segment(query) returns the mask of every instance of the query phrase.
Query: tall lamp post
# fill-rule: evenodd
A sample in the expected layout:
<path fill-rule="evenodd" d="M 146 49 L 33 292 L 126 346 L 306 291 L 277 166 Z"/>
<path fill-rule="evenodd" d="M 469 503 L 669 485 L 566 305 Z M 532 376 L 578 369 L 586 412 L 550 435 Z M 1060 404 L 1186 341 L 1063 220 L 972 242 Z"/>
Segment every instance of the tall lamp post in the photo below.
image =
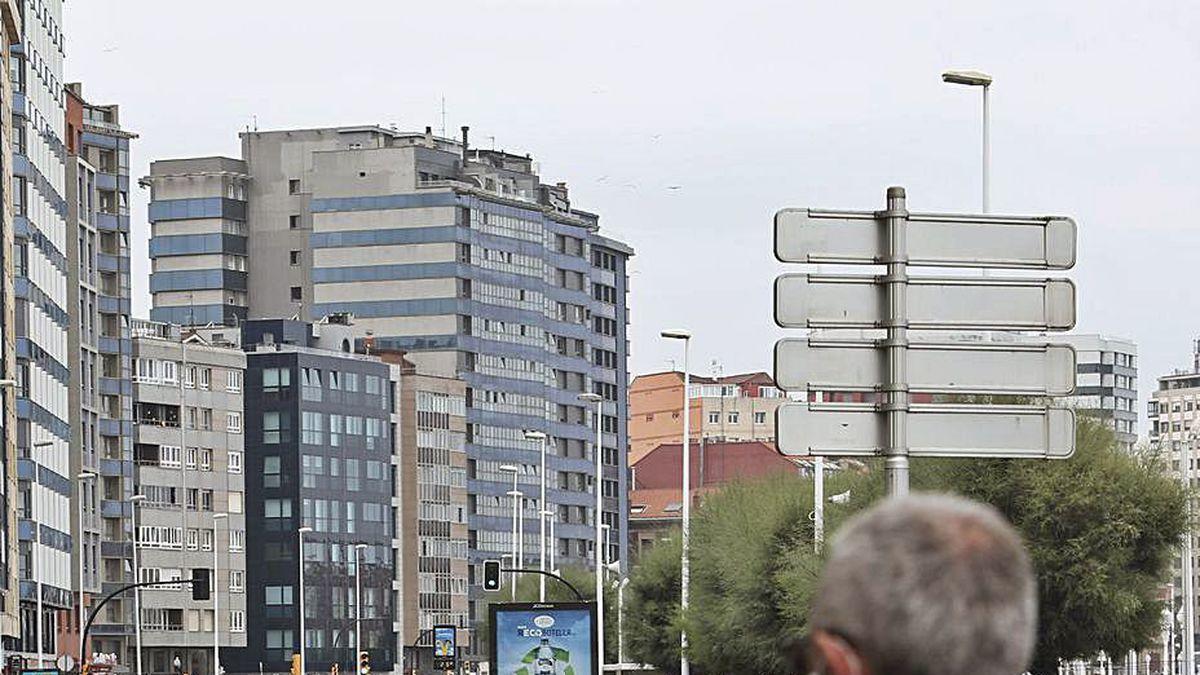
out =
<path fill-rule="evenodd" d="M 594 518 L 595 532 L 594 554 L 595 576 L 595 588 L 597 612 L 598 635 L 596 648 L 600 667 L 604 665 L 604 622 L 603 583 L 602 525 L 603 503 L 602 445 L 603 437 L 602 413 L 603 397 L 596 392 L 579 394 L 579 399 L 586 403 L 595 403 L 596 407 L 594 417 L 596 436 L 593 447 L 595 508 Z"/>
<path fill-rule="evenodd" d="M 34 496 L 31 500 L 31 512 L 28 516 L 35 522 L 34 541 L 31 550 L 31 565 L 35 582 L 36 598 L 36 606 L 35 610 L 37 617 L 35 633 L 38 669 L 44 666 L 44 622 L 42 572 L 37 553 L 40 542 L 40 520 L 41 514 L 37 512 L 37 505 L 40 501 Z M 36 449 L 53 446 L 54 442 L 50 440 L 44 440 L 33 442 L 32 447 Z M 82 551 L 80 555 L 82 561 Z"/>
<path fill-rule="evenodd" d="M 682 545 L 681 568 L 681 608 L 686 614 L 689 604 L 689 552 L 690 530 L 690 450 L 689 446 L 690 426 L 690 377 L 688 360 L 690 347 L 691 333 L 680 328 L 661 331 L 661 336 L 667 339 L 682 340 L 684 344 L 684 358 L 683 362 L 684 380 L 682 410 L 683 421 L 682 444 L 682 528 L 681 541 Z M 690 675 L 690 666 L 687 654 L 688 640 L 686 630 L 681 630 L 681 642 L 680 671 L 681 675 Z"/>
<path fill-rule="evenodd" d="M 306 653 L 305 616 L 305 578 L 304 535 L 313 531 L 313 527 L 303 526 L 297 530 L 298 535 L 299 605 L 299 631 L 300 675 L 306 675 L 306 662 L 305 657 Z"/>
<path fill-rule="evenodd" d="M 516 465 L 506 464 L 499 467 L 500 472 L 513 473 L 513 489 L 506 494 L 513 497 L 512 528 L 511 559 L 512 567 L 510 592 L 512 601 L 516 601 L 516 587 L 518 579 L 518 574 L 516 570 L 520 568 L 518 553 L 518 518 L 519 506 L 517 492 L 519 469 Z"/>
<path fill-rule="evenodd" d="M 138 539 L 139 535 L 138 524 L 138 513 L 142 503 L 147 499 L 146 495 L 139 494 L 131 496 L 130 500 L 132 507 L 132 521 L 134 536 L 133 561 L 133 574 L 135 583 L 140 583 L 140 564 L 138 548 Z M 140 600 L 141 588 L 134 588 L 134 603 L 135 615 L 134 619 L 135 629 L 135 651 L 136 675 L 142 675 L 143 671 L 142 653 L 141 614 L 140 616 L 141 605 Z"/>
<path fill-rule="evenodd" d="M 360 543 L 355 545 L 355 652 L 355 662 L 357 670 L 357 661 L 362 653 L 361 642 L 361 560 L 360 554 L 363 549 L 367 548 L 367 544 Z"/>
<path fill-rule="evenodd" d="M 520 577 L 518 570 L 523 568 L 525 558 L 524 553 L 523 539 L 524 531 L 524 516 L 523 501 L 525 496 L 522 491 L 515 489 L 506 493 L 513 498 L 514 502 L 515 517 L 516 553 L 515 552 L 517 562 L 514 566 L 512 592 L 512 596 L 515 601 L 516 598 L 516 587 Z"/>
<path fill-rule="evenodd" d="M 947 70 L 942 75 L 942 79 L 946 83 L 980 87 L 982 91 L 982 208 L 984 213 L 988 213 L 990 206 L 990 166 L 989 105 L 989 90 L 993 80 L 989 74 L 976 71 L 962 70 Z"/>
<path fill-rule="evenodd" d="M 551 573 L 557 574 L 556 561 L 556 556 L 557 542 L 555 536 L 555 521 L 556 515 L 554 511 L 547 509 L 541 512 L 542 517 L 546 519 L 548 523 L 549 537 L 549 559 L 548 566 Z"/>
<path fill-rule="evenodd" d="M 538 506 L 539 512 L 539 570 L 545 573 L 547 560 L 545 541 L 546 537 L 546 517 L 542 515 L 546 508 L 546 473 L 548 438 L 544 432 L 526 430 L 524 434 L 525 440 L 540 441 L 540 489 Z M 546 580 L 546 574 L 539 574 L 539 602 L 545 602 Z"/>
<path fill-rule="evenodd" d="M 83 633 L 83 627 L 86 621 L 84 603 L 84 537 L 84 501 L 83 496 L 85 483 L 97 477 L 96 473 L 89 471 L 82 471 L 77 475 L 79 496 L 78 513 L 78 530 L 79 536 L 78 547 L 80 588 L 79 589 L 79 606 L 78 615 L 80 631 L 79 650 L 79 658 L 81 664 L 85 662 L 85 647 Z"/>
<path fill-rule="evenodd" d="M 228 513 L 213 513 L 213 566 L 212 589 L 214 616 L 213 654 L 214 652 L 213 675 L 221 675 L 219 640 L 220 636 L 219 587 L 218 581 L 219 577 L 219 550 L 218 521 L 228 519 Z"/>

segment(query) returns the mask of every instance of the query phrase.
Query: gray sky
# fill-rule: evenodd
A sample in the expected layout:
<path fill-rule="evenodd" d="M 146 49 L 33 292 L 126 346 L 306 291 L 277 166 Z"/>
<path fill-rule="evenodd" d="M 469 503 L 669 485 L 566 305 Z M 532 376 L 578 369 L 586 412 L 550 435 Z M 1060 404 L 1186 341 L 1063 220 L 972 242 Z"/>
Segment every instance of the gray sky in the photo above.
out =
<path fill-rule="evenodd" d="M 447 129 L 469 124 L 476 144 L 533 154 L 548 181 L 567 180 L 577 206 L 600 213 L 604 229 L 637 249 L 632 281 L 632 372 L 664 369 L 679 350 L 655 337 L 662 327 L 683 326 L 694 331 L 694 371 L 707 372 L 714 358 L 729 372 L 770 368 L 775 329 L 771 319 L 771 280 L 782 268 L 771 257 L 771 216 L 784 205 L 879 209 L 886 185 L 905 185 L 912 210 L 971 211 L 979 209 L 979 90 L 941 84 L 939 73 L 947 67 L 974 67 L 993 73 L 993 212 L 1068 214 L 1079 222 L 1079 330 L 1131 337 L 1140 345 L 1143 395 L 1158 374 L 1190 364 L 1190 340 L 1198 336 L 1196 284 L 1200 229 L 1185 208 L 1200 197 L 1196 178 L 1200 7 L 1195 2 L 1035 1 L 978 2 L 707 2 L 515 0 L 505 2 L 69 0 L 66 5 L 68 81 L 83 80 L 88 100 L 121 104 L 123 124 L 141 135 L 133 147 L 134 172 L 145 176 L 150 158 L 239 153 L 237 135 L 256 115 L 260 128 L 376 123 L 415 129 L 441 126 L 440 99 L 445 96 Z M 146 311 L 145 193 L 135 195 L 135 310 Z"/>

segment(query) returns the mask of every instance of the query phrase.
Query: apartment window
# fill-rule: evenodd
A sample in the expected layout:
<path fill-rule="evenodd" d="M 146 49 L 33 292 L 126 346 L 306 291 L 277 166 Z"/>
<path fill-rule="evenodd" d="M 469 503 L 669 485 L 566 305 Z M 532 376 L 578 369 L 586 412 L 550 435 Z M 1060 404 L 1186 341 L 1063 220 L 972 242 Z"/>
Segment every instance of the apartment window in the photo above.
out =
<path fill-rule="evenodd" d="M 213 546 L 213 530 L 204 529 L 200 531 L 200 549 L 203 551 L 211 551 Z"/>
<path fill-rule="evenodd" d="M 204 471 L 211 471 L 212 465 L 212 454 L 213 452 L 211 448 L 202 448 L 199 453 L 200 459 L 200 469 Z"/>
<path fill-rule="evenodd" d="M 281 464 L 280 457 L 276 456 L 264 456 L 263 481 L 264 488 L 278 488 L 281 484 Z"/>
<path fill-rule="evenodd" d="M 764 411 L 754 412 L 754 424 L 766 424 L 766 412 Z"/>
<path fill-rule="evenodd" d="M 290 289 L 290 299 L 293 301 L 302 301 L 302 288 L 299 286 L 292 286 Z"/>
<path fill-rule="evenodd" d="M 241 633 L 245 632 L 245 612 L 242 610 L 230 610 L 230 632 L 235 633 Z"/>
<path fill-rule="evenodd" d="M 720 424 L 720 412 L 708 412 L 708 424 Z"/>
<path fill-rule="evenodd" d="M 228 534 L 229 538 L 229 551 L 241 551 L 244 547 L 244 530 L 231 529 Z"/>
<path fill-rule="evenodd" d="M 739 424 L 739 411 L 730 411 L 728 414 L 728 424 Z"/>
<path fill-rule="evenodd" d="M 199 389 L 210 390 L 212 370 L 211 368 L 199 368 Z"/>
<path fill-rule="evenodd" d="M 289 215 L 289 229 L 300 229 L 300 215 Z"/>
<path fill-rule="evenodd" d="M 187 388 L 195 388 L 196 372 L 196 366 L 188 366 L 183 369 L 184 375 L 184 386 Z"/>
<path fill-rule="evenodd" d="M 267 368 L 262 371 L 263 392 L 274 392 L 290 387 L 290 369 L 286 368 Z"/>
<path fill-rule="evenodd" d="M 289 259 L 290 265 L 295 266 L 299 266 L 301 263 L 301 250 L 289 250 Z"/>
<path fill-rule="evenodd" d="M 288 188 L 289 194 L 295 195 L 300 192 L 300 179 L 289 179 L 288 184 Z"/>
<path fill-rule="evenodd" d="M 227 458 L 227 473 L 238 474 L 242 473 L 242 453 L 239 451 L 228 451 Z"/>
<path fill-rule="evenodd" d="M 264 601 L 266 605 L 271 606 L 292 605 L 294 601 L 293 586 L 265 586 L 264 591 Z"/>
<path fill-rule="evenodd" d="M 205 408 L 201 410 L 201 430 L 213 430 L 213 410 L 211 409 Z"/>
<path fill-rule="evenodd" d="M 292 518 L 292 502 L 288 499 L 266 499 L 264 502 L 264 518 Z"/>
<path fill-rule="evenodd" d="M 243 384 L 243 373 L 239 370 L 228 370 L 227 374 L 226 391 L 233 393 L 241 392 Z"/>
<path fill-rule="evenodd" d="M 243 513 L 244 506 L 243 493 L 239 492 L 228 492 L 228 513 L 238 514 Z"/>
<path fill-rule="evenodd" d="M 242 418 L 240 412 L 234 412 L 230 411 L 227 416 L 227 430 L 231 433 L 241 433 L 242 429 Z"/>
<path fill-rule="evenodd" d="M 230 592 L 235 592 L 239 593 L 244 592 L 244 571 L 238 570 L 230 570 Z"/>

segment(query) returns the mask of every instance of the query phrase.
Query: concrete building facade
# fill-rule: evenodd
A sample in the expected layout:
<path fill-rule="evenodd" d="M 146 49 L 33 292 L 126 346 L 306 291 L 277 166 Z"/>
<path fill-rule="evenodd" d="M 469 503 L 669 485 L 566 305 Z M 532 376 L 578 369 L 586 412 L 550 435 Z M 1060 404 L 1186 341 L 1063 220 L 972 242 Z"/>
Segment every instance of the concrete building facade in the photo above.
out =
<path fill-rule="evenodd" d="M 139 599 L 121 597 L 108 605 L 93 627 L 95 651 L 117 654 L 123 666 L 136 664 L 135 642 L 128 620 L 140 601 L 143 673 L 170 674 L 176 657 L 185 672 L 213 672 L 214 627 L 224 648 L 246 645 L 247 607 L 257 605 L 246 596 L 248 511 L 246 507 L 243 403 L 246 356 L 237 348 L 215 345 L 169 324 L 134 321 L 132 340 L 135 456 L 138 502 L 121 501 L 116 493 L 102 502 L 102 513 L 123 513 L 137 524 L 133 540 L 106 537 L 105 574 L 118 576 L 127 551 L 140 581 L 168 581 L 191 578 L 196 569 L 218 570 L 212 584 L 215 601 L 193 601 L 190 584 L 142 589 Z M 106 591 L 118 582 L 105 581 Z"/>
<path fill-rule="evenodd" d="M 71 454 L 71 475 L 93 474 L 98 498 L 84 501 L 83 519 L 76 518 L 71 533 L 84 545 L 75 548 L 73 563 L 76 610 L 71 613 L 71 632 L 77 634 L 79 589 L 88 609 L 101 590 L 133 582 L 131 548 L 119 545 L 132 539 L 129 501 L 134 493 L 130 312 L 130 275 L 128 195 L 129 185 L 129 142 L 137 136 L 121 129 L 117 105 L 93 105 L 84 100 L 81 84 L 67 84 L 66 175 L 68 221 L 74 244 L 67 247 L 69 327 L 69 420 L 73 447 L 80 450 Z M 125 619 L 107 624 L 113 632 L 121 624 L 126 637 L 134 632 L 132 607 L 123 607 Z M 92 642 L 94 647 L 119 646 L 105 640 Z"/>
<path fill-rule="evenodd" d="M 471 564 L 511 550 L 510 514 L 502 505 L 512 480 L 499 466 L 515 464 L 526 481 L 540 482 L 540 442 L 525 439 L 525 430 L 543 431 L 550 437 L 548 502 L 560 514 L 555 542 L 564 564 L 591 564 L 595 517 L 619 530 L 623 556 L 626 538 L 627 292 L 626 262 L 633 250 L 599 233 L 598 216 L 572 208 L 566 184 L 543 185 L 531 157 L 470 148 L 466 131 L 460 141 L 370 126 L 242 133 L 242 159 L 217 158 L 155 162 L 151 169 L 155 317 L 188 316 L 230 321 L 245 308 L 251 319 L 294 315 L 308 320 L 346 313 L 371 334 L 376 348 L 401 350 L 424 373 L 465 381 L 467 486 L 475 501 L 466 517 Z M 225 223 L 245 223 L 246 273 L 226 259 Z M 539 551 L 537 515 L 526 522 L 525 550 L 534 561 Z M 602 428 L 603 475 L 597 481 L 592 458 L 596 423 Z M 605 398 L 599 419 L 577 396 L 596 392 Z M 602 514 L 594 514 L 594 488 L 606 498 Z M 480 605 L 471 603 L 467 621 L 482 618 Z M 210 239 L 158 241 L 196 233 Z M 403 639 L 416 640 L 419 631 L 414 625 Z M 242 199 L 227 184 L 243 184 Z M 233 288 L 245 278 L 245 293 Z"/>
<path fill-rule="evenodd" d="M 56 638 L 73 605 L 72 525 L 75 500 L 82 499 L 86 512 L 95 514 L 97 503 L 94 483 L 77 481 L 71 471 L 68 379 L 68 269 L 66 253 L 76 233 L 67 229 L 65 122 L 66 97 L 63 76 L 65 42 L 61 0 L 17 3 L 21 32 L 19 44 L 9 44 L 9 72 L 12 85 L 12 128 L 13 288 L 15 297 L 18 479 L 20 492 L 19 563 L 21 586 L 21 653 L 46 666 L 50 662 L 37 657 L 61 653 L 69 649 Z"/>
<path fill-rule="evenodd" d="M 1067 400 L 1077 411 L 1100 419 L 1112 429 L 1119 443 L 1128 450 L 1138 441 L 1138 420 L 1140 408 L 1138 401 L 1138 363 L 1137 346 L 1131 340 L 1095 334 L 1053 336 L 1052 341 L 1069 343 L 1076 349 L 1077 369 L 1076 393 Z"/>
<path fill-rule="evenodd" d="M 17 392 L 15 387 L 0 387 L 0 646 L 5 652 L 20 648 L 20 595 L 18 553 L 18 527 L 19 503 L 17 461 L 17 444 L 18 430 L 16 410 Z M 8 68 L 0 77 L 0 272 L 0 379 L 11 380 L 16 378 L 16 346 L 17 332 L 14 287 L 14 170 L 15 148 L 12 140 L 20 122 L 16 115 L 17 91 Z M 22 39 L 22 19 L 18 0 L 0 0 L 0 49 L 10 56 Z"/>
<path fill-rule="evenodd" d="M 788 400 L 767 373 L 758 372 L 721 377 L 692 376 L 689 400 L 691 439 L 698 441 L 703 438 L 715 441 L 775 441 L 775 410 Z M 637 375 L 630 387 L 630 459 L 631 465 L 662 444 L 679 443 L 682 433 L 683 373 L 675 371 Z"/>

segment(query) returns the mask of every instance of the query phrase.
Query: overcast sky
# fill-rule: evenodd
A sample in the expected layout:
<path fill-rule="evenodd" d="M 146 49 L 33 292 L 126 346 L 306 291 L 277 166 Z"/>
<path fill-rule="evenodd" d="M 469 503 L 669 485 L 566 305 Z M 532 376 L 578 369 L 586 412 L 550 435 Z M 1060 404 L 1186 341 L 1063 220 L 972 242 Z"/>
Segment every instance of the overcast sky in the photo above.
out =
<path fill-rule="evenodd" d="M 567 181 L 575 206 L 599 213 L 604 231 L 636 248 L 632 278 L 632 373 L 664 369 L 680 348 L 656 338 L 663 327 L 684 326 L 694 331 L 694 370 L 707 373 L 716 359 L 727 372 L 770 368 L 772 343 L 781 333 L 771 319 L 773 277 L 783 269 L 771 257 L 771 217 L 781 206 L 880 209 L 886 185 L 906 185 L 912 210 L 975 211 L 980 207 L 979 90 L 942 84 L 939 73 L 947 67 L 979 68 L 992 74 L 993 212 L 1067 214 L 1079 222 L 1079 331 L 1130 337 L 1139 344 L 1143 395 L 1158 374 L 1190 364 L 1190 341 L 1199 335 L 1197 287 L 1200 218 L 1188 210 L 1198 200 L 1200 8 L 1195 2 L 1034 1 L 976 2 L 703 2 L 524 0 L 477 2 L 258 0 L 69 0 L 65 12 L 68 81 L 82 80 L 89 101 L 120 103 L 123 125 L 140 134 L 132 150 L 135 175 L 146 175 L 150 159 L 240 152 L 236 133 L 254 122 L 262 129 L 374 123 L 415 130 L 442 127 L 441 98 L 449 131 L 470 124 L 475 144 L 534 154 L 546 181 Z M 145 193 L 134 194 L 134 312 L 148 313 Z"/>

